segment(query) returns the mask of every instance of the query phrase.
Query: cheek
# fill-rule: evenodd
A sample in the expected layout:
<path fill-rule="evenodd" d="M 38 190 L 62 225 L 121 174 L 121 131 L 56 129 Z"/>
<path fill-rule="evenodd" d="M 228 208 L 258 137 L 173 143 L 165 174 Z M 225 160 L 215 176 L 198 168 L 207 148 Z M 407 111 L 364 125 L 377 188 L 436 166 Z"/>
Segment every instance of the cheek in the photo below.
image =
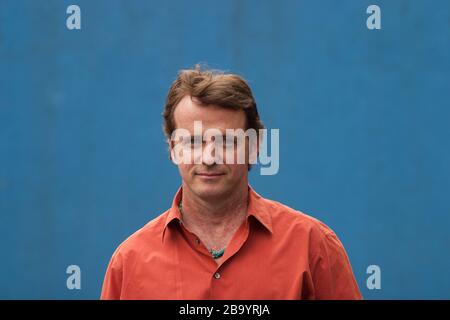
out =
<path fill-rule="evenodd" d="M 237 178 L 240 179 L 245 175 L 247 174 L 248 170 L 248 165 L 246 164 L 239 165 L 237 164 L 235 165 L 231 165 L 227 166 L 229 167 L 230 174 L 233 178 Z"/>
<path fill-rule="evenodd" d="M 179 164 L 178 167 L 180 174 L 184 177 L 188 177 L 192 171 L 193 165 L 183 164 Z"/>

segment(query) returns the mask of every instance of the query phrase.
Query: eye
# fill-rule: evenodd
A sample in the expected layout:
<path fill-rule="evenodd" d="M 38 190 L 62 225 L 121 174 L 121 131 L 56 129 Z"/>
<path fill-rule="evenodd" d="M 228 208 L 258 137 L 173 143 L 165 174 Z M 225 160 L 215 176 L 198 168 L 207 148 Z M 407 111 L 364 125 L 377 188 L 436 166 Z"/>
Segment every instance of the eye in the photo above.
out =
<path fill-rule="evenodd" d="M 237 144 L 237 138 L 235 137 L 232 137 L 225 139 L 225 143 L 226 147 L 235 147 Z"/>

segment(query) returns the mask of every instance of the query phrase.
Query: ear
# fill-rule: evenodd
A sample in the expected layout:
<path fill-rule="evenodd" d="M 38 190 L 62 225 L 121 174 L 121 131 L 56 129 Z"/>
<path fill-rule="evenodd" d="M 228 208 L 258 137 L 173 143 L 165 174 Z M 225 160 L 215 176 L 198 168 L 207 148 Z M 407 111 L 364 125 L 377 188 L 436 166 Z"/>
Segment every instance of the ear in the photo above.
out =
<path fill-rule="evenodd" d="M 263 137 L 264 133 L 260 131 L 262 131 L 263 130 L 259 130 L 258 133 L 258 137 L 257 149 L 256 151 L 258 157 L 259 155 L 260 149 L 261 143 L 262 145 Z"/>
<path fill-rule="evenodd" d="M 253 151 L 252 153 L 254 154 L 252 155 L 249 155 L 249 159 L 251 159 L 251 156 L 254 156 L 255 158 L 255 165 L 257 164 L 257 160 L 259 155 L 260 149 L 263 139 L 263 132 L 259 131 L 257 138 L 256 147 L 254 151 L 253 150 L 252 151 L 250 147 L 249 149 L 249 153 L 250 152 Z M 248 171 L 250 171 L 253 165 L 249 163 L 248 167 Z M 254 155 L 255 153 L 257 154 L 255 155 Z"/>
<path fill-rule="evenodd" d="M 254 161 L 253 165 L 254 164 L 258 163 L 257 162 L 258 157 L 261 143 L 262 142 L 262 138 L 261 134 L 257 134 L 257 138 L 255 139 L 251 139 L 247 138 L 247 141 L 249 141 L 248 150 L 249 153 L 248 158 L 250 162 Z"/>
<path fill-rule="evenodd" d="M 168 146 L 168 151 L 169 159 L 172 161 L 170 162 L 174 162 L 172 160 L 172 153 L 173 147 L 174 145 L 172 140 L 171 139 L 167 139 L 166 142 Z"/>

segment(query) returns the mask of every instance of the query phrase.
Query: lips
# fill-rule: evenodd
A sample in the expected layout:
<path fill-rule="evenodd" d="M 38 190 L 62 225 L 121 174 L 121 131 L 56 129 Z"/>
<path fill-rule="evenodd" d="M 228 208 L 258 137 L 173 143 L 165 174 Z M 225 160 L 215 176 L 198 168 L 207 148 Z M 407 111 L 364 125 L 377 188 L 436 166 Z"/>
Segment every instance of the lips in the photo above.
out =
<path fill-rule="evenodd" d="M 197 175 L 208 177 L 212 177 L 219 176 L 223 175 L 223 173 L 207 173 L 199 172 L 201 173 L 197 173 Z"/>

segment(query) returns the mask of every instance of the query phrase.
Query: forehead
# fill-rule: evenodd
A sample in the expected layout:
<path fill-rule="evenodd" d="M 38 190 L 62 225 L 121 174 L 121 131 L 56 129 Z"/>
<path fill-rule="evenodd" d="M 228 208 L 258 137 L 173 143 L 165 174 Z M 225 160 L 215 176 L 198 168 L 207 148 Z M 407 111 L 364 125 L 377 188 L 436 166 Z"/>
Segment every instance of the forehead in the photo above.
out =
<path fill-rule="evenodd" d="M 244 110 L 237 110 L 229 109 L 214 105 L 201 105 L 196 99 L 186 95 L 175 108 L 174 115 L 175 128 L 185 128 L 192 132 L 194 129 L 194 121 L 202 121 L 203 130 L 210 128 L 216 128 L 222 131 L 229 129 L 236 129 L 241 128 L 245 130 L 246 124 L 246 118 Z"/>

